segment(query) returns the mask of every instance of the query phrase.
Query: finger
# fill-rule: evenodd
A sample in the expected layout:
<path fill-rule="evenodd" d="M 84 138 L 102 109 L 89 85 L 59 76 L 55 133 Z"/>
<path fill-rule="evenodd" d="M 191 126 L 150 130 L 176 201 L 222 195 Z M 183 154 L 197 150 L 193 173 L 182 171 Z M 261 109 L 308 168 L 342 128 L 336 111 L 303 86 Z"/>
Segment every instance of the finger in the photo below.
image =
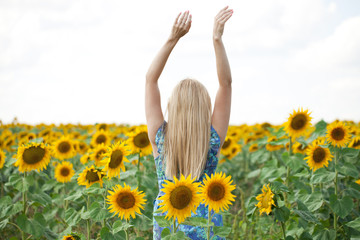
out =
<path fill-rule="evenodd" d="M 225 7 L 219 11 L 219 13 L 215 16 L 218 17 L 229 7 L 227 6 Z"/>
<path fill-rule="evenodd" d="M 182 24 L 186 24 L 188 19 L 189 13 L 189 11 L 186 11 L 184 15 L 184 17 L 182 21 Z"/>
<path fill-rule="evenodd" d="M 178 23 L 178 20 L 181 14 L 181 12 L 180 12 L 175 20 L 174 25 Z"/>
<path fill-rule="evenodd" d="M 192 16 L 190 13 L 189 18 L 186 24 L 186 29 L 189 30 L 191 26 L 192 20 Z"/>
<path fill-rule="evenodd" d="M 230 15 L 231 17 L 232 13 L 233 12 L 229 12 L 221 16 L 218 20 L 219 22 L 224 21 L 222 20 L 226 18 Z"/>
<path fill-rule="evenodd" d="M 186 13 L 185 11 L 181 16 L 178 22 L 180 25 L 183 21 L 184 17 Z"/>
<path fill-rule="evenodd" d="M 218 19 L 221 19 L 223 16 L 228 14 L 229 13 L 233 13 L 233 10 L 231 9 L 227 9 L 227 10 L 223 12 L 220 14 L 219 13 Z"/>
<path fill-rule="evenodd" d="M 227 16 L 219 22 L 222 24 L 223 24 L 232 16 L 232 12 L 231 14 L 227 15 Z"/>

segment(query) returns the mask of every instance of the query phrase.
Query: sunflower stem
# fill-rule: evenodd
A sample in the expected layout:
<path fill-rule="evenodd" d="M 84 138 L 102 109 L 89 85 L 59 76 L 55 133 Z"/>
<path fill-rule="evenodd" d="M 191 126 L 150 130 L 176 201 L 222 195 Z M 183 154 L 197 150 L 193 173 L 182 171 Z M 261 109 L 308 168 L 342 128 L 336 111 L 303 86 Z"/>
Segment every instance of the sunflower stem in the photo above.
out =
<path fill-rule="evenodd" d="M 130 239 L 129 238 L 128 233 L 128 228 L 125 229 L 125 234 L 126 240 Z M 127 219 L 126 220 L 127 226 L 128 224 L 129 223 Z"/>
<path fill-rule="evenodd" d="M 137 171 L 137 175 L 138 189 L 140 190 L 141 182 L 140 173 L 139 175 L 140 169 L 140 162 L 141 158 L 140 154 L 141 156 L 141 151 L 139 151 L 138 156 Z"/>
<path fill-rule="evenodd" d="M 315 188 L 314 183 L 311 182 L 311 186 L 312 192 L 313 194 L 315 192 Z M 312 169 L 311 174 L 310 180 L 313 176 L 314 172 Z"/>
<path fill-rule="evenodd" d="M 338 198 L 338 174 L 337 167 L 339 154 L 339 150 L 340 149 L 336 148 L 335 153 L 335 178 L 334 182 L 335 186 L 335 194 L 337 200 Z M 337 215 L 334 211 L 334 229 L 336 233 L 337 231 Z"/>
<path fill-rule="evenodd" d="M 177 231 L 176 226 L 176 220 L 174 216 L 173 221 L 173 233 L 176 233 L 176 229 Z"/>
<path fill-rule="evenodd" d="M 211 217 L 210 204 L 208 207 L 208 219 L 207 234 L 207 240 L 210 240 L 210 229 Z"/>
<path fill-rule="evenodd" d="M 90 224 L 90 219 L 87 219 L 87 239 L 89 240 L 91 239 Z M 89 211 L 90 203 L 90 197 L 88 194 L 87 198 L 87 202 L 86 200 L 87 206 L 87 211 Z"/>
<path fill-rule="evenodd" d="M 285 224 L 282 220 L 281 222 L 281 226 L 284 239 L 285 240 L 286 238 L 285 225 Z"/>
<path fill-rule="evenodd" d="M 287 167 L 286 179 L 285 182 L 287 187 L 289 187 L 289 183 L 290 169 L 288 165 Z M 288 152 L 289 158 L 292 156 L 292 139 L 290 135 L 289 140 L 289 148 Z M 289 204 L 288 199 L 288 195 L 285 191 L 284 196 L 285 206 L 288 206 Z"/>
<path fill-rule="evenodd" d="M 27 215 L 26 214 L 26 209 L 27 205 L 26 207 L 27 198 L 26 191 L 23 191 L 23 214 Z M 25 179 L 27 175 L 26 170 L 24 173 L 23 181 L 23 185 L 24 185 Z"/>

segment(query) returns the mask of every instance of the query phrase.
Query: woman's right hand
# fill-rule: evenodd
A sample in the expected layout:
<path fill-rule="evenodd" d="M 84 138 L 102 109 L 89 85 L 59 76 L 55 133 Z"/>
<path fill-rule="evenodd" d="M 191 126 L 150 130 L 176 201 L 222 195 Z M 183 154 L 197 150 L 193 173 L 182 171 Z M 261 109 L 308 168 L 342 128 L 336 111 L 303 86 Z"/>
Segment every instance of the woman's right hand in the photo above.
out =
<path fill-rule="evenodd" d="M 183 14 L 179 13 L 173 25 L 171 33 L 169 39 L 174 40 L 178 40 L 186 34 L 189 30 L 191 26 L 191 22 L 192 16 L 193 15 L 189 14 L 189 11 L 185 11 Z"/>
<path fill-rule="evenodd" d="M 224 26 L 227 20 L 232 16 L 233 12 L 233 10 L 232 9 L 228 9 L 228 6 L 224 7 L 226 8 L 221 9 L 219 13 L 216 16 L 214 21 L 213 38 L 214 40 L 218 40 L 222 38 L 223 33 L 224 29 Z"/>

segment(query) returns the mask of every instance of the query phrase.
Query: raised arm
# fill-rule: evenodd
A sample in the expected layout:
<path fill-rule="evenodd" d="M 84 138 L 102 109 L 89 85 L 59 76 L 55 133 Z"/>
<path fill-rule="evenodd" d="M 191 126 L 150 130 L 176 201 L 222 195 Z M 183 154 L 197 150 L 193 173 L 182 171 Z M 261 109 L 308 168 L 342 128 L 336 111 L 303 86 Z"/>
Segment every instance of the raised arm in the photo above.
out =
<path fill-rule="evenodd" d="M 229 123 L 231 104 L 232 81 L 230 68 L 224 45 L 222 39 L 225 24 L 228 19 L 232 16 L 233 10 L 225 7 L 216 15 L 214 23 L 213 36 L 213 43 L 215 51 L 217 72 L 219 83 L 219 88 L 216 96 L 212 118 L 212 124 L 213 126 L 220 136 L 221 143 L 221 147 L 225 139 Z"/>
<path fill-rule="evenodd" d="M 191 26 L 191 16 L 188 10 L 182 14 L 180 13 L 177 17 L 173 25 L 171 33 L 169 37 L 156 56 L 152 62 L 150 66 L 146 75 L 145 94 L 145 109 L 148 132 L 149 138 L 153 146 L 155 145 L 155 138 L 156 132 L 164 120 L 161 105 L 160 92 L 158 86 L 158 80 L 163 70 L 169 56 L 171 52 L 181 37 L 185 35 L 189 30 Z"/>

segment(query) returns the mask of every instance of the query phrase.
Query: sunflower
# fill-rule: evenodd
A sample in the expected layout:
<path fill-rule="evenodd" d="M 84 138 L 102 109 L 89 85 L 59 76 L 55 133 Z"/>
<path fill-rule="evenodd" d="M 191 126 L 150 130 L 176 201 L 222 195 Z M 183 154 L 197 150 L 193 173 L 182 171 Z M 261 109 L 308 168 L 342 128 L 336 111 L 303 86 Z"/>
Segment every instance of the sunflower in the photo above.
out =
<path fill-rule="evenodd" d="M 110 147 L 108 147 L 107 152 L 102 155 L 106 158 L 102 161 L 101 165 L 105 165 L 104 171 L 108 173 L 107 174 L 108 178 L 111 178 L 115 176 L 119 176 L 120 174 L 120 170 L 125 171 L 124 161 L 129 162 L 129 160 L 125 157 L 130 154 L 129 153 L 129 149 L 128 148 L 125 144 L 127 143 L 125 142 L 120 142 L 120 141 L 115 144 L 114 144 Z"/>
<path fill-rule="evenodd" d="M 206 177 L 200 189 L 201 197 L 203 199 L 202 203 L 209 207 L 209 211 L 214 210 L 217 214 L 221 209 L 221 211 L 228 210 L 229 204 L 232 204 L 231 201 L 235 201 L 236 196 L 230 193 L 237 187 L 235 185 L 231 185 L 232 181 L 230 176 L 226 177 L 225 173 L 220 172 L 220 173 L 211 174 L 210 178 L 206 173 Z"/>
<path fill-rule="evenodd" d="M 96 169 L 93 165 L 91 167 L 87 167 L 84 169 L 82 173 L 80 173 L 78 179 L 77 178 L 78 185 L 85 185 L 86 187 L 87 188 L 91 186 L 93 184 L 98 182 L 102 188 L 103 181 L 104 180 L 102 180 L 105 175 L 100 169 Z"/>
<path fill-rule="evenodd" d="M 252 144 L 249 148 L 249 152 L 254 152 L 258 150 L 258 144 Z"/>
<path fill-rule="evenodd" d="M 292 144 L 292 149 L 294 154 L 297 153 L 305 154 L 306 151 L 308 147 L 307 145 L 305 146 L 302 144 L 298 142 L 295 142 L 293 146 Z"/>
<path fill-rule="evenodd" d="M 360 180 L 359 178 L 356 182 L 355 180 L 356 183 L 360 185 Z"/>
<path fill-rule="evenodd" d="M 349 127 L 344 124 L 345 123 L 339 122 L 335 122 L 327 126 L 327 132 L 326 136 L 328 141 L 329 142 L 334 146 L 343 147 L 349 142 L 351 137 Z"/>
<path fill-rule="evenodd" d="M 317 139 L 313 140 L 311 144 L 314 145 L 325 145 L 325 142 L 326 140 L 324 136 L 320 136 L 322 137 L 318 137 Z"/>
<path fill-rule="evenodd" d="M 284 147 L 281 145 L 270 144 L 270 142 L 278 140 L 275 136 L 270 136 L 272 137 L 269 137 L 267 141 L 268 143 L 266 145 L 266 149 L 271 152 L 274 151 L 276 151 Z"/>
<path fill-rule="evenodd" d="M 84 154 L 89 148 L 89 147 L 85 142 L 77 140 L 74 144 L 74 149 L 75 149 L 77 153 L 82 154 Z"/>
<path fill-rule="evenodd" d="M 56 141 L 52 144 L 53 156 L 58 159 L 61 160 L 68 159 L 74 157 L 76 154 L 76 152 L 74 148 L 74 142 L 67 136 L 62 136 L 61 138 Z"/>
<path fill-rule="evenodd" d="M 101 145 L 99 144 L 109 145 L 111 142 L 111 137 L 109 132 L 105 131 L 102 129 L 101 129 L 95 133 L 92 137 L 91 144 L 94 146 Z"/>
<path fill-rule="evenodd" d="M 98 167 L 103 165 L 103 162 L 101 160 L 103 159 L 104 155 L 107 151 L 107 148 L 103 143 L 98 145 L 92 150 L 92 154 L 90 155 L 90 159 L 94 161 L 95 161 L 95 165 L 98 166 Z"/>
<path fill-rule="evenodd" d="M 360 149 L 360 136 L 357 136 L 353 138 L 349 145 L 349 147 L 357 149 Z"/>
<path fill-rule="evenodd" d="M 187 217 L 191 216 L 191 212 L 195 212 L 202 199 L 198 193 L 200 190 L 199 183 L 193 181 L 196 179 L 192 179 L 190 174 L 186 179 L 182 174 L 179 181 L 174 175 L 174 182 L 169 181 L 165 180 L 166 184 L 162 184 L 164 188 L 162 190 L 165 194 L 158 199 L 164 202 L 159 203 L 160 209 L 163 213 L 167 210 L 166 218 L 170 219 L 171 217 L 177 218 L 178 223 L 181 224 L 185 219 Z"/>
<path fill-rule="evenodd" d="M 328 162 L 332 160 L 333 156 L 331 154 L 329 149 L 328 148 L 324 148 L 319 145 L 315 144 L 313 144 L 307 149 L 306 153 L 307 157 L 304 158 L 304 160 L 308 158 L 307 163 L 311 170 L 316 171 L 316 170 L 325 166 L 327 167 L 328 166 Z"/>
<path fill-rule="evenodd" d="M 137 188 L 133 190 L 129 186 L 124 183 L 124 187 L 117 185 L 113 188 L 113 191 L 107 191 L 111 194 L 107 196 L 107 203 L 111 206 L 108 208 L 110 213 L 114 213 L 114 217 L 117 213 L 121 219 L 125 218 L 126 220 L 130 220 L 130 216 L 135 220 L 135 213 L 141 214 L 140 208 L 144 210 L 144 206 L 143 206 L 146 202 L 145 195 L 142 191 L 138 191 Z"/>
<path fill-rule="evenodd" d="M 66 236 L 65 236 L 61 239 L 64 240 L 80 240 L 80 237 L 76 235 L 68 235 Z"/>
<path fill-rule="evenodd" d="M 128 133 L 128 137 L 129 137 L 127 141 L 129 145 L 129 146 L 132 150 L 132 153 L 138 153 L 141 151 L 142 156 L 146 156 L 152 153 L 152 147 L 150 143 L 150 141 L 148 137 L 147 127 L 145 126 L 140 126 L 136 128 L 134 132 L 132 132 Z"/>
<path fill-rule="evenodd" d="M 74 174 L 74 172 L 72 163 L 65 161 L 62 162 L 56 166 L 55 171 L 55 177 L 57 181 L 62 183 L 69 182 Z"/>
<path fill-rule="evenodd" d="M 88 153 L 86 153 L 80 157 L 80 162 L 85 165 L 90 159 L 90 154 Z"/>
<path fill-rule="evenodd" d="M 0 169 L 2 169 L 4 165 L 5 161 L 5 156 L 6 158 L 4 151 L 0 149 Z"/>
<path fill-rule="evenodd" d="M 272 205 L 275 206 L 274 199 L 273 200 L 274 194 L 269 186 L 269 184 L 268 183 L 266 187 L 264 183 L 262 190 L 262 193 L 257 196 L 256 199 L 257 200 L 259 201 L 255 206 L 259 208 L 260 214 L 260 215 L 264 212 L 268 213 L 267 214 L 268 216 L 271 211 Z"/>
<path fill-rule="evenodd" d="M 71 235 L 66 235 L 68 236 L 64 236 L 62 240 L 75 240 L 75 238 Z"/>
<path fill-rule="evenodd" d="M 42 170 L 47 167 L 50 161 L 50 154 L 51 150 L 49 146 L 48 146 L 43 143 L 37 143 L 33 142 L 26 145 L 23 145 L 19 146 L 16 156 L 17 160 L 14 164 L 17 167 L 19 167 L 19 171 L 22 172 L 26 171 L 27 172 L 33 170 Z"/>
<path fill-rule="evenodd" d="M 234 138 L 227 136 L 226 136 L 225 140 L 221 148 L 221 149 L 220 153 L 225 156 L 228 155 L 230 155 L 232 151 L 232 149 L 236 144 L 237 146 L 237 144 Z"/>
<path fill-rule="evenodd" d="M 15 135 L 11 135 L 13 136 L 9 136 L 4 142 L 3 145 L 3 149 L 5 149 L 10 152 L 14 151 L 13 147 L 15 144 L 16 140 L 16 136 Z"/>
<path fill-rule="evenodd" d="M 300 136 L 305 134 L 307 130 L 311 125 L 311 121 L 312 117 L 310 117 L 311 112 L 308 113 L 308 110 L 303 111 L 302 107 L 301 110 L 299 108 L 297 112 L 293 109 L 293 114 L 290 114 L 288 121 L 284 123 L 284 130 L 294 139 Z"/>
<path fill-rule="evenodd" d="M 225 158 L 221 159 L 219 163 L 222 163 L 226 161 L 226 159 L 230 160 L 236 156 L 239 152 L 241 152 L 242 148 L 241 150 L 241 145 L 237 144 L 233 144 L 233 145 L 228 153 L 229 154 L 224 155 Z"/>

